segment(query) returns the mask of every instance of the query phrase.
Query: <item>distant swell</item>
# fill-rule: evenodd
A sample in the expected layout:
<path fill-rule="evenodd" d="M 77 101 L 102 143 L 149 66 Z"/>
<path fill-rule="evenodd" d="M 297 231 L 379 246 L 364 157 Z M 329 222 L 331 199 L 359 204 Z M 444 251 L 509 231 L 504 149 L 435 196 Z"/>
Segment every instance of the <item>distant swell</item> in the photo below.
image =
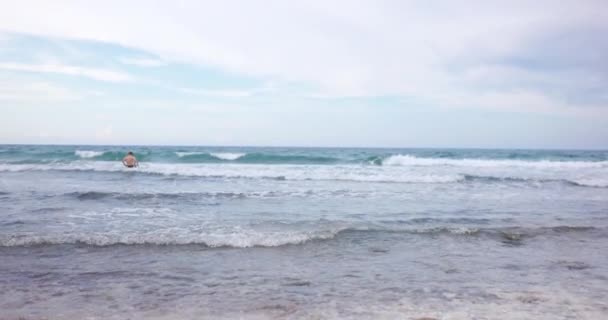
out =
<path fill-rule="evenodd" d="M 193 151 L 191 152 L 175 152 L 177 162 L 196 163 L 231 163 L 256 164 L 316 164 L 339 163 L 340 159 L 336 158 L 302 155 L 280 154 L 258 153 L 230 152 L 203 152 Z"/>
<path fill-rule="evenodd" d="M 46 235 L 17 234 L 11 235 L 0 235 L 0 247 L 12 247 L 58 245 L 76 245 L 99 246 L 130 245 L 174 246 L 185 245 L 198 245 L 210 248 L 228 247 L 237 248 L 264 247 L 278 247 L 288 245 L 304 244 L 313 241 L 321 241 L 335 239 L 356 240 L 365 234 L 380 236 L 384 234 L 400 234 L 414 236 L 432 236 L 473 237 L 480 240 L 488 239 L 505 243 L 521 245 L 526 241 L 539 236 L 560 236 L 572 234 L 584 234 L 602 232 L 593 236 L 606 236 L 606 230 L 587 226 L 557 226 L 553 227 L 530 228 L 516 227 L 492 228 L 454 227 L 406 228 L 354 227 L 335 228 L 331 230 L 264 232 L 249 230 L 242 230 L 238 232 L 225 233 L 175 232 L 177 230 L 168 230 L 146 233 L 101 233 Z"/>
<path fill-rule="evenodd" d="M 535 155 L 517 154 L 513 157 L 509 154 L 492 151 L 486 153 L 461 151 L 435 151 L 431 152 L 413 151 L 409 153 L 388 152 L 381 150 L 366 150 L 357 152 L 353 150 L 309 149 L 237 148 L 220 149 L 208 148 L 147 147 L 136 148 L 132 151 L 141 162 L 154 163 L 231 163 L 254 164 L 301 164 L 305 165 L 316 164 L 320 165 L 335 164 L 355 164 L 369 166 L 404 167 L 511 168 L 558 169 L 608 169 L 607 155 L 600 152 L 588 156 L 558 152 L 551 158 L 551 153 L 539 152 Z M 0 163 L 27 163 L 36 164 L 75 161 L 104 161 L 109 162 L 120 161 L 130 149 L 126 147 L 87 147 L 59 147 L 55 148 L 45 147 L 25 147 L 21 150 L 17 148 L 3 151 L 0 155 Z M 483 158 L 487 153 L 489 157 Z"/>

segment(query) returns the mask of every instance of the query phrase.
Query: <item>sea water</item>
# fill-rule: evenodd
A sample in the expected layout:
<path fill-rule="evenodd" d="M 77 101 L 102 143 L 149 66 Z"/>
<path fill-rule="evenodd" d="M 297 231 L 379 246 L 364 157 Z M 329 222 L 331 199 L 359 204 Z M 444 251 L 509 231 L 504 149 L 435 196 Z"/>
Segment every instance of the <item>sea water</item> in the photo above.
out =
<path fill-rule="evenodd" d="M 0 145 L 0 319 L 414 319 L 423 317 L 441 319 L 608 319 L 608 151 L 304 148 L 56 146 Z M 125 169 L 119 161 L 131 149 L 140 161 L 140 168 Z"/>

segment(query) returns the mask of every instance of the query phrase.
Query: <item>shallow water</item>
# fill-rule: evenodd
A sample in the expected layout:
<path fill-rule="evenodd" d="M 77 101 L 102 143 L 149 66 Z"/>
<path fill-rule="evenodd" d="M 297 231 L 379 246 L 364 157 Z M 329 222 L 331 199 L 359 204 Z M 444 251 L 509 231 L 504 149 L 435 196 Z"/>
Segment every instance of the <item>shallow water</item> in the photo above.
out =
<path fill-rule="evenodd" d="M 608 256 L 608 152 L 591 151 L 252 148 L 131 147 L 143 164 L 136 170 L 123 169 L 118 161 L 127 148 L 93 146 L 0 146 L 0 318 L 53 319 L 183 319 L 208 318 L 383 319 L 431 317 L 439 319 L 604 319 L 608 314 Z"/>

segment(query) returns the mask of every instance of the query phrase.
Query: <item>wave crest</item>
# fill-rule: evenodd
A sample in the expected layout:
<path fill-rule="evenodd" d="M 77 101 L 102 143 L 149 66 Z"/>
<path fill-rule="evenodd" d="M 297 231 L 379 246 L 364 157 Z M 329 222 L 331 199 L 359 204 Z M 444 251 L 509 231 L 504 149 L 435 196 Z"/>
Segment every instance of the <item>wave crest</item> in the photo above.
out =
<path fill-rule="evenodd" d="M 0 246 L 9 247 L 56 245 L 86 245 L 95 246 L 132 245 L 158 245 L 162 246 L 177 245 L 198 245 L 210 248 L 232 247 L 237 248 L 264 247 L 276 247 L 294 244 L 301 244 L 309 241 L 330 239 L 336 236 L 341 230 L 312 231 L 308 232 L 278 232 L 266 233 L 249 230 L 241 230 L 241 232 L 210 234 L 201 233 L 197 234 L 190 232 L 186 233 L 171 229 L 163 232 L 157 232 L 134 234 L 98 233 L 58 235 L 29 235 L 25 236 L 19 235 L 0 236 Z"/>
<path fill-rule="evenodd" d="M 142 163 L 140 167 L 136 169 L 127 170 L 118 162 L 81 160 L 67 163 L 27 164 L 14 164 L 0 163 L 0 172 L 46 171 L 103 172 L 125 172 L 141 174 L 188 177 L 194 177 L 206 179 L 259 179 L 303 181 L 307 180 L 324 181 L 341 181 L 391 183 L 427 183 L 432 184 L 467 183 L 526 183 L 530 184 L 547 183 L 562 183 L 573 186 L 583 187 L 608 188 L 608 170 L 598 170 L 566 169 L 556 170 L 521 170 L 517 168 L 510 170 L 478 170 L 474 168 L 463 169 L 429 168 L 413 169 L 409 168 L 354 165 L 339 165 L 335 166 L 317 165 L 304 166 L 300 165 L 218 164 L 183 163 L 179 164 L 169 163 Z"/>
<path fill-rule="evenodd" d="M 467 167 L 480 167 L 484 168 L 495 167 L 519 167 L 544 168 L 551 168 L 555 169 L 566 168 L 608 168 L 608 161 L 562 161 L 540 160 L 518 160 L 496 159 L 479 159 L 469 158 L 461 159 L 439 158 L 424 158 L 408 155 L 403 155 L 399 154 L 390 156 L 382 160 L 382 165 L 391 166 L 444 166 Z"/>
<path fill-rule="evenodd" d="M 176 155 L 180 158 L 186 157 L 189 156 L 200 155 L 207 154 L 204 152 L 175 152 L 175 156 Z"/>
<path fill-rule="evenodd" d="M 468 175 L 464 175 L 464 179 L 468 181 L 489 182 L 487 183 L 498 182 L 529 183 L 562 183 L 574 186 L 584 187 L 603 188 L 608 188 L 608 181 L 599 179 L 580 179 L 576 180 L 562 179 L 549 179 L 531 178 L 509 177 L 511 176 L 503 177 L 486 176 Z"/>
<path fill-rule="evenodd" d="M 100 156 L 104 154 L 104 152 L 102 151 L 81 150 L 76 150 L 75 153 L 75 155 L 81 158 L 92 158 Z"/>
<path fill-rule="evenodd" d="M 414 228 L 410 227 L 404 228 L 393 226 L 352 226 L 345 225 L 328 229 L 301 231 L 295 230 L 273 231 L 264 231 L 235 227 L 226 229 L 222 228 L 215 232 L 200 232 L 179 228 L 170 228 L 152 232 L 90 233 L 40 235 L 24 234 L 0 235 L 0 247 L 18 247 L 56 245 L 81 245 L 98 246 L 129 245 L 155 245 L 159 246 L 186 245 L 198 245 L 209 248 L 220 248 L 224 247 L 239 248 L 264 247 L 278 247 L 288 245 L 297 245 L 315 241 L 331 240 L 343 236 L 348 236 L 352 239 L 359 239 L 362 233 L 367 234 L 400 234 L 416 236 L 433 236 L 472 237 L 478 239 L 491 239 L 501 242 L 520 245 L 526 240 L 539 236 L 560 236 L 600 231 L 604 231 L 601 235 L 606 236 L 605 229 L 587 226 L 563 226 L 528 228 L 524 227 L 506 227 L 488 228 L 457 226 L 446 226 Z"/>
<path fill-rule="evenodd" d="M 223 160 L 233 161 L 238 159 L 246 155 L 246 153 L 210 153 L 210 155 L 216 158 Z"/>

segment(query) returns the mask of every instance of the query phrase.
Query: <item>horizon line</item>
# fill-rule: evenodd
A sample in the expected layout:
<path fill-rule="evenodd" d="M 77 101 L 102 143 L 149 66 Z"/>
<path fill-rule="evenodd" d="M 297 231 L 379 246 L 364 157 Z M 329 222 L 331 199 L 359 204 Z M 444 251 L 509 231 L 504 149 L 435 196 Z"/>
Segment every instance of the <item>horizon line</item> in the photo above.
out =
<path fill-rule="evenodd" d="M 608 152 L 608 148 L 562 148 L 540 147 L 439 147 L 435 146 L 423 147 L 402 146 L 398 147 L 378 146 L 308 146 L 282 145 L 216 145 L 194 144 L 92 144 L 58 143 L 0 143 L 0 146 L 81 146 L 104 147 L 190 147 L 235 148 L 290 148 L 313 149 L 449 149 L 489 150 L 532 150 L 555 151 L 604 151 Z"/>

